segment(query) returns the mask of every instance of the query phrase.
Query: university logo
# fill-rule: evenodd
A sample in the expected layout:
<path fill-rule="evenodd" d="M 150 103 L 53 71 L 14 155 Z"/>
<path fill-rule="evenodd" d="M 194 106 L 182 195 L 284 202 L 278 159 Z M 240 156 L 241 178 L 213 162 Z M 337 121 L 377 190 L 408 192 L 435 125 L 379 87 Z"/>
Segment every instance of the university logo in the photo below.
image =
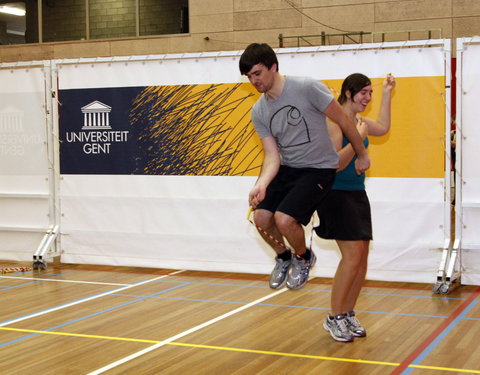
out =
<path fill-rule="evenodd" d="M 112 108 L 105 104 L 98 101 L 95 101 L 81 108 L 81 110 L 84 115 L 84 125 L 81 130 L 93 130 L 98 129 L 107 130 L 111 129 L 109 116 Z"/>
<path fill-rule="evenodd" d="M 110 154 L 113 143 L 124 143 L 128 141 L 128 135 L 129 131 L 125 130 L 114 130 L 111 123 L 110 116 L 113 107 L 96 100 L 80 108 L 83 115 L 83 125 L 80 132 L 66 132 L 66 141 L 69 143 L 83 143 L 82 149 L 85 154 Z"/>
<path fill-rule="evenodd" d="M 27 127 L 25 127 L 24 111 L 10 106 L 5 108 L 0 109 L 0 155 L 5 156 L 22 156 L 26 154 L 26 148 L 32 145 L 43 144 L 43 139 L 39 133 L 30 130 L 27 122 Z"/>

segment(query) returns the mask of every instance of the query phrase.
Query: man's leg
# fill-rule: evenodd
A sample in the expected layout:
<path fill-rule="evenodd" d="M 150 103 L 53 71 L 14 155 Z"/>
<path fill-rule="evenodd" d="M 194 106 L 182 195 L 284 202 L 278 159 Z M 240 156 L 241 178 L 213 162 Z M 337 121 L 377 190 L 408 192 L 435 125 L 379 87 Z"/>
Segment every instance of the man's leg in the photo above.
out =
<path fill-rule="evenodd" d="M 274 214 L 268 210 L 262 209 L 256 209 L 254 212 L 254 221 L 257 227 L 258 231 L 262 237 L 272 248 L 277 254 L 281 254 L 286 251 L 286 246 L 284 242 L 283 238 L 280 232 L 275 224 L 274 218 Z"/>
<path fill-rule="evenodd" d="M 288 242 L 294 250 L 296 255 L 302 256 L 306 251 L 305 235 L 303 226 L 295 219 L 288 215 L 281 212 L 277 211 L 274 216 L 275 227 L 276 227 L 281 235 L 286 238 Z"/>
<path fill-rule="evenodd" d="M 296 253 L 292 257 L 292 262 L 291 269 L 286 281 L 287 287 L 291 289 L 299 289 L 303 287 L 308 280 L 310 268 L 314 266 L 316 258 L 315 255 L 311 249 L 307 249 L 305 242 L 304 228 L 296 219 L 286 214 L 277 211 L 274 217 L 276 225 L 280 232 L 287 240 Z"/>
<path fill-rule="evenodd" d="M 255 210 L 254 219 L 258 231 L 264 240 L 270 245 L 277 255 L 275 258 L 275 266 L 270 276 L 269 284 L 272 289 L 278 289 L 284 286 L 287 280 L 287 276 L 292 262 L 292 254 L 285 244 L 283 238 L 275 224 L 274 219 L 274 214 L 268 210 L 260 209 Z"/>

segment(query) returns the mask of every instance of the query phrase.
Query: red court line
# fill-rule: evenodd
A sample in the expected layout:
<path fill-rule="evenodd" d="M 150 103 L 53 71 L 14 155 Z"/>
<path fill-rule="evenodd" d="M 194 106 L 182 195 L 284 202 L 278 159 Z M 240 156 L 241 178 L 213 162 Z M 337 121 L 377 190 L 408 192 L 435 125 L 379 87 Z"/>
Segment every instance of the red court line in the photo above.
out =
<path fill-rule="evenodd" d="M 475 299 L 480 295 L 480 286 L 446 319 L 442 323 L 416 348 L 414 350 L 396 369 L 392 371 L 390 375 L 399 375 L 410 366 L 415 359 L 446 329 L 450 323 L 458 317 L 471 303 Z"/>

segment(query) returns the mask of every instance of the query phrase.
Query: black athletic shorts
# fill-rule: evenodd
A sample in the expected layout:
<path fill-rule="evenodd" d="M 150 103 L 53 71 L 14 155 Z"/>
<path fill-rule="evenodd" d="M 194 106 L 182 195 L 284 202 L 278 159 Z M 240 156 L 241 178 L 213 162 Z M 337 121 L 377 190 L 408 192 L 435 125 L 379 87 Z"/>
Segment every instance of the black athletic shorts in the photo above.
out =
<path fill-rule="evenodd" d="M 307 225 L 313 214 L 327 194 L 333 184 L 336 172 L 336 169 L 294 168 L 285 166 L 281 166 L 277 174 L 267 188 L 265 199 L 256 207 L 260 209 L 265 209 L 272 212 L 280 211 L 294 218 L 303 225 Z"/>
<path fill-rule="evenodd" d="M 317 211 L 320 221 L 319 226 L 314 228 L 318 236 L 325 239 L 332 239 L 348 241 L 363 240 L 372 240 L 372 233 L 371 210 L 369 201 L 365 190 L 357 191 L 331 190 L 320 205 Z"/>

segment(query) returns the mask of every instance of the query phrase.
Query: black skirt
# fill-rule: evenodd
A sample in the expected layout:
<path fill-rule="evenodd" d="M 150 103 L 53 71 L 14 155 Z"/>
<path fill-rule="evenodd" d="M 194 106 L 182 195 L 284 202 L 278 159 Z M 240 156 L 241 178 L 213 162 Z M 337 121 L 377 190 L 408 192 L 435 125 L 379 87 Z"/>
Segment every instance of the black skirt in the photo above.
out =
<path fill-rule="evenodd" d="M 370 204 L 365 190 L 357 191 L 331 190 L 320 206 L 317 211 L 320 221 L 319 226 L 314 228 L 318 236 L 325 239 L 331 239 L 348 241 L 365 240 L 372 240 L 372 228 Z"/>

